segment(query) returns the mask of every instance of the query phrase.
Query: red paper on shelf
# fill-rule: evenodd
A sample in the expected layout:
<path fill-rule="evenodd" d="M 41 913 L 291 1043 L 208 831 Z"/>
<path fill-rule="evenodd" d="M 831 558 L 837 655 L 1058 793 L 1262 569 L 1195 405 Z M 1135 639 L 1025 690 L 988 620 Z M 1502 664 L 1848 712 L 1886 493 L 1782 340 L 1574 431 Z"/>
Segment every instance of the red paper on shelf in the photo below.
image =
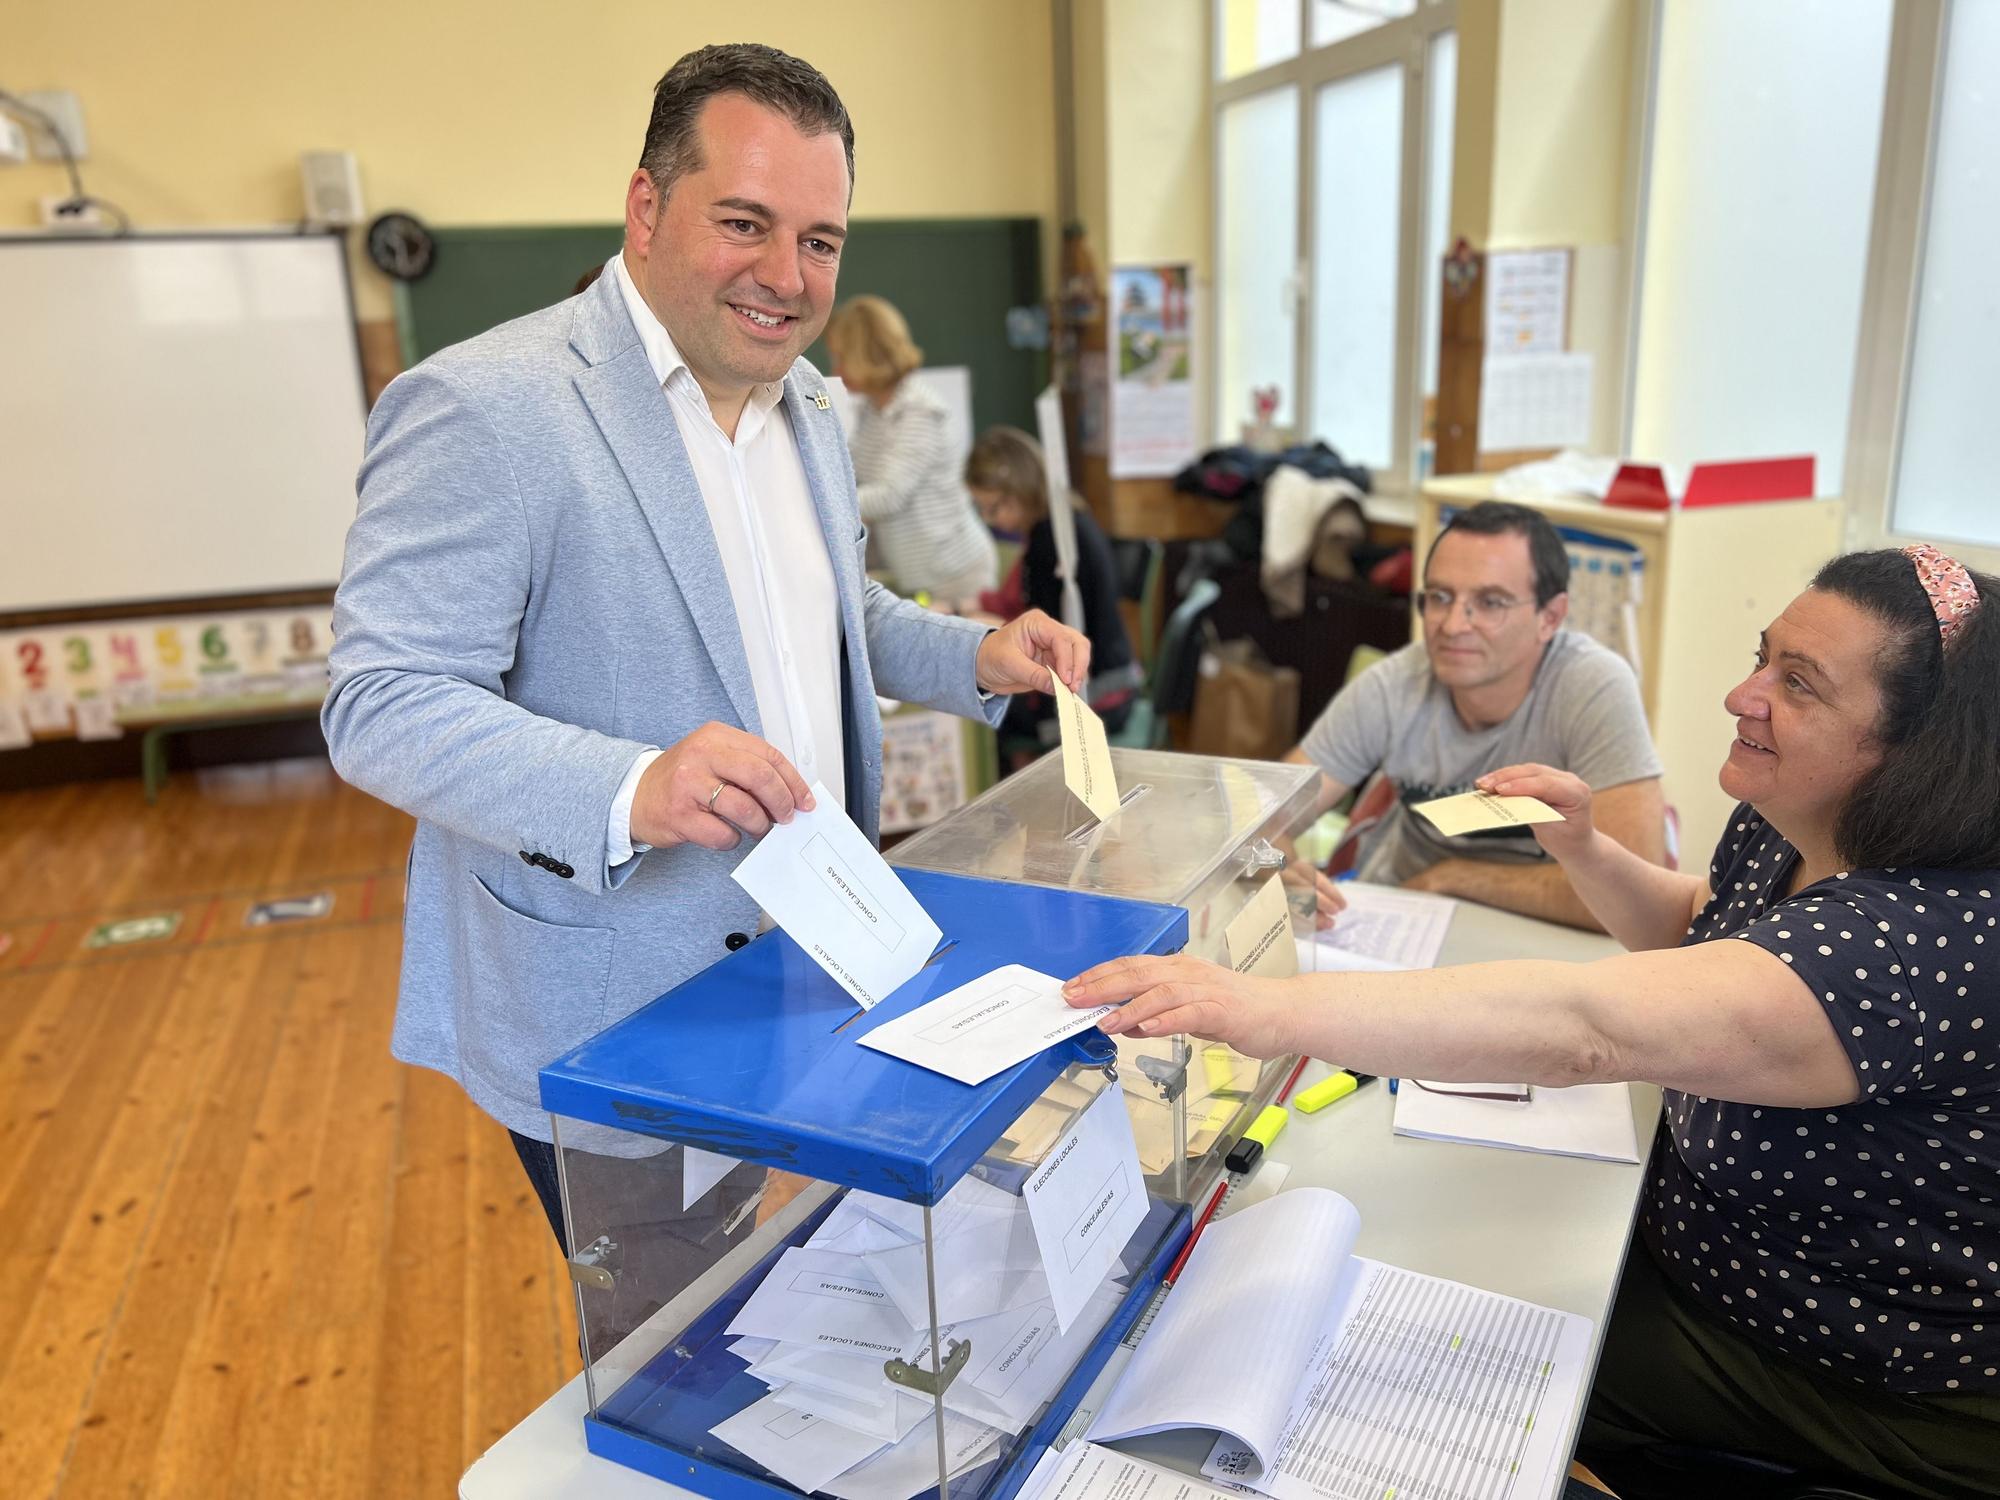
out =
<path fill-rule="evenodd" d="M 1816 460 L 1811 456 L 1695 465 L 1682 502 L 1683 508 L 1727 504 L 1776 501 L 1814 498 Z"/>
<path fill-rule="evenodd" d="M 1626 464 L 1619 467 L 1606 494 L 1605 501 L 1606 506 L 1652 510 L 1667 510 L 1672 503 L 1662 470 L 1658 466 Z"/>

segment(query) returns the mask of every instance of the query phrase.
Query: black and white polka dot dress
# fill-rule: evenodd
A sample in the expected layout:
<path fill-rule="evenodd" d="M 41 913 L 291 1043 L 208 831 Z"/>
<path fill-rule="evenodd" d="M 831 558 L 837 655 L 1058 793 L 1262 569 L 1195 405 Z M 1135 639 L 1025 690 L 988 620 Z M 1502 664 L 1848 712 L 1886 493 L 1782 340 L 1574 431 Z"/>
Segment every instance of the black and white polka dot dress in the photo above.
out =
<path fill-rule="evenodd" d="M 1641 1232 L 1675 1284 L 1751 1338 L 1880 1388 L 1904 1392 L 2000 1390 L 2000 1032 L 2000 872 L 1897 870 L 1849 871 L 1773 903 L 1796 863 L 1797 852 L 1746 804 L 1737 808 L 1711 867 L 1712 900 L 1689 929 L 1688 943 L 1730 938 L 1754 942 L 1790 964 L 1820 998 L 1855 1068 L 1863 1096 L 1836 1110 L 1756 1107 L 1667 1091 L 1662 1129 L 1651 1158 Z"/>

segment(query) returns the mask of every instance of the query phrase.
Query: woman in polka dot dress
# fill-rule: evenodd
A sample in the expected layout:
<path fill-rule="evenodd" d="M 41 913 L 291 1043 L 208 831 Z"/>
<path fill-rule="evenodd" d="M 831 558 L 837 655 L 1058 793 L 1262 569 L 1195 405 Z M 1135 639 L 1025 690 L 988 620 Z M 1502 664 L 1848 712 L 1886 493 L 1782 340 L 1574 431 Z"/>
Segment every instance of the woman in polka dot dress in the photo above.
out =
<path fill-rule="evenodd" d="M 1640 1222 L 1598 1373 L 1582 1447 L 1625 1495 L 1688 1493 L 1689 1478 L 1660 1479 L 1662 1444 L 1722 1450 L 1868 1485 L 1871 1493 L 2000 1496 L 2000 1060 L 2000 616 L 1990 604 L 2000 583 L 1923 546 L 1836 558 L 1757 640 L 1753 671 L 1724 698 L 1737 727 L 1720 782 L 1739 801 L 1706 879 L 1652 867 L 1592 828 L 1588 787 L 1540 765 L 1503 768 L 1480 782 L 1495 793 L 1539 796 L 1565 815 L 1535 833 L 1627 955 L 1586 965 L 1524 960 L 1400 974 L 1251 979 L 1186 957 L 1120 960 L 1070 981 L 1072 1004 L 1132 999 L 1102 1024 L 1114 1033 L 1194 1032 L 1260 1055 L 1304 1051 L 1374 1073 L 1465 1081 L 1502 1077 L 1544 1085 L 1649 1080 L 1667 1090 Z"/>

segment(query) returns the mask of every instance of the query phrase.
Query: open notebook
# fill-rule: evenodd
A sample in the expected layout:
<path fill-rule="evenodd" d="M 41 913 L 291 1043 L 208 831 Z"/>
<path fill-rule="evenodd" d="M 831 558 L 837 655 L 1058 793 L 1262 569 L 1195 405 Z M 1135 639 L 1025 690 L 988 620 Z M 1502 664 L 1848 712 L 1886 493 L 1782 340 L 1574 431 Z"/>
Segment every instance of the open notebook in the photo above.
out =
<path fill-rule="evenodd" d="M 1590 1345 L 1591 1321 L 1353 1255 L 1360 1219 L 1351 1202 L 1330 1190 L 1306 1187 L 1282 1193 L 1209 1225 L 1088 1435 L 1099 1442 L 1180 1428 L 1209 1428 L 1220 1434 L 1202 1471 L 1209 1478 L 1281 1500 L 1334 1500 L 1360 1493 L 1418 1494 L 1448 1500 L 1545 1494 L 1567 1456 L 1561 1437 L 1578 1398 Z"/>

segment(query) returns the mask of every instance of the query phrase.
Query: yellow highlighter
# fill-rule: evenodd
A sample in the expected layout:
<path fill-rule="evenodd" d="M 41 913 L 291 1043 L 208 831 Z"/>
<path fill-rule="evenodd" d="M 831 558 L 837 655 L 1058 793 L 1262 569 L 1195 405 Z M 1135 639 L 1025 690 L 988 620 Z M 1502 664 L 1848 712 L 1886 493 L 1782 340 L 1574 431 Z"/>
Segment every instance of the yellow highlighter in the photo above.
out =
<path fill-rule="evenodd" d="M 1257 1165 L 1265 1151 L 1276 1139 L 1287 1123 L 1289 1113 L 1281 1106 L 1273 1105 L 1265 1108 L 1258 1118 L 1229 1152 L 1225 1160 L 1226 1168 L 1233 1173 L 1247 1173 Z"/>
<path fill-rule="evenodd" d="M 1297 1094 L 1293 1102 L 1304 1113 L 1311 1114 L 1351 1094 L 1363 1083 L 1371 1081 L 1375 1075 L 1357 1075 L 1337 1070 L 1331 1075 Z"/>

